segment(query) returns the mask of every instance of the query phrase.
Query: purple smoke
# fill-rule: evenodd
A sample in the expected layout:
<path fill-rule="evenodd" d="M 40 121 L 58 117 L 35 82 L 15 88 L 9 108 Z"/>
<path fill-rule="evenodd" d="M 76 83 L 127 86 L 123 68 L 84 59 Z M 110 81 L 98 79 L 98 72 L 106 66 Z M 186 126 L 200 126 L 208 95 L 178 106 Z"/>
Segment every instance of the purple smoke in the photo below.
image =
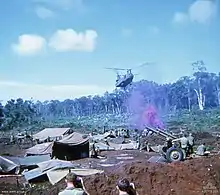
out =
<path fill-rule="evenodd" d="M 144 112 L 142 116 L 142 121 L 144 121 L 146 126 L 147 125 L 154 127 L 157 127 L 161 129 L 164 129 L 164 125 L 160 119 L 159 119 L 156 109 L 151 105 L 150 104 Z"/>
<path fill-rule="evenodd" d="M 143 127 L 142 120 L 142 114 L 144 111 L 145 104 L 143 95 L 138 91 L 133 91 L 131 95 L 128 100 L 128 105 L 129 113 L 131 114 L 130 121 L 130 125 L 135 128 L 140 129 L 144 128 Z"/>
<path fill-rule="evenodd" d="M 130 121 L 130 125 L 135 128 L 140 129 L 145 129 L 143 128 L 147 125 L 153 127 L 158 127 L 162 129 L 165 127 L 159 118 L 156 109 L 151 105 L 146 106 L 145 102 L 144 97 L 139 91 L 133 91 L 129 99 L 128 100 L 128 105 L 129 113 L 131 113 Z"/>

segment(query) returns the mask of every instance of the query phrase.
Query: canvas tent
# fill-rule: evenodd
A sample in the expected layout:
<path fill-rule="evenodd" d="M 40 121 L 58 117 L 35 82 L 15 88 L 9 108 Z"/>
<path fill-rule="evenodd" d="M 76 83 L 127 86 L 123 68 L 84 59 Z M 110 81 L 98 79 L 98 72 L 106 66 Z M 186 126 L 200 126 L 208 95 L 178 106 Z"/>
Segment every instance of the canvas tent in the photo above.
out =
<path fill-rule="evenodd" d="M 67 135 L 71 133 L 72 133 L 72 129 L 70 128 L 45 128 L 45 129 L 33 135 L 33 138 L 36 140 L 40 140 L 38 141 L 42 142 L 48 139 L 49 137 L 50 139 L 50 141 L 56 141 L 58 139 L 62 139 L 62 136 Z"/>
<path fill-rule="evenodd" d="M 109 141 L 109 146 L 115 149 L 116 150 L 130 150 L 137 149 L 136 144 L 135 140 L 134 142 L 133 140 L 132 142 L 124 144 L 117 144 L 110 142 Z"/>
<path fill-rule="evenodd" d="M 93 141 L 98 141 L 103 140 L 110 136 L 111 135 L 110 132 L 107 132 L 103 134 L 93 135 L 92 138 Z"/>
<path fill-rule="evenodd" d="M 54 159 L 50 160 L 38 163 L 37 165 L 38 167 L 29 171 L 25 172 L 23 172 L 23 174 L 26 180 L 30 182 L 41 181 L 39 180 L 47 179 L 46 175 L 45 175 L 48 171 L 53 170 L 67 168 L 73 168 L 74 166 L 71 162 L 58 160 L 57 159 Z"/>
<path fill-rule="evenodd" d="M 19 165 L 8 159 L 1 156 L 0 157 L 0 171 L 1 173 L 5 173 L 16 172 L 16 171 L 19 167 Z"/>
<path fill-rule="evenodd" d="M 46 143 L 38 144 L 26 150 L 26 156 L 37 155 L 42 155 L 51 154 L 52 152 L 52 150 L 53 142 L 48 142 Z"/>
<path fill-rule="evenodd" d="M 89 137 L 86 135 L 75 132 L 73 133 L 59 141 L 54 142 L 52 149 L 52 158 L 55 157 L 62 160 L 75 160 L 89 157 Z"/>
<path fill-rule="evenodd" d="M 20 166 L 25 166 L 23 167 L 29 166 L 33 166 L 37 165 L 37 163 L 43 162 L 51 159 L 50 156 L 51 155 L 41 155 L 39 156 L 30 156 L 22 157 L 8 156 L 4 156 L 4 158 Z"/>
<path fill-rule="evenodd" d="M 95 148 L 99 148 L 100 151 L 111 151 L 116 149 L 104 143 L 100 142 L 97 143 L 93 143 L 95 144 Z M 91 146 L 92 148 L 92 143 Z"/>
<path fill-rule="evenodd" d="M 58 168 L 72 168 L 76 166 L 71 162 L 69 161 L 65 161 L 56 159 L 52 159 L 50 160 L 38 163 L 37 165 L 40 169 L 43 173 L 44 172 L 53 168 L 53 169 Z"/>
<path fill-rule="evenodd" d="M 73 164 L 68 164 L 71 162 L 60 161 L 59 163 L 58 161 L 53 163 L 53 166 L 48 165 L 51 164 L 52 160 L 51 162 L 45 162 L 43 166 L 44 166 L 44 168 L 40 167 L 23 173 L 24 176 L 27 181 L 33 183 L 31 182 L 35 182 L 49 179 L 50 183 L 53 185 L 55 184 L 64 178 L 69 172 L 69 170 L 79 176 L 87 176 L 91 175 L 100 174 L 104 172 L 102 170 L 90 169 L 75 169 Z M 46 167 L 49 169 L 45 169 Z"/>
<path fill-rule="evenodd" d="M 53 159 L 53 157 L 63 160 L 75 160 L 87 157 L 89 157 L 89 137 L 86 135 L 75 132 L 71 134 L 66 136 L 61 140 L 53 142 L 38 144 L 26 150 L 26 154 L 27 156 L 34 155 L 42 155 L 51 154 Z"/>
<path fill-rule="evenodd" d="M 47 175 L 49 180 L 52 185 L 56 184 L 57 183 L 66 176 L 69 172 L 69 170 L 67 169 L 62 170 L 58 169 L 54 169 L 52 170 L 47 172 Z M 71 173 L 72 172 L 75 174 L 79 176 L 88 176 L 98 174 L 100 174 L 104 172 L 103 170 L 91 169 L 71 169 Z"/>

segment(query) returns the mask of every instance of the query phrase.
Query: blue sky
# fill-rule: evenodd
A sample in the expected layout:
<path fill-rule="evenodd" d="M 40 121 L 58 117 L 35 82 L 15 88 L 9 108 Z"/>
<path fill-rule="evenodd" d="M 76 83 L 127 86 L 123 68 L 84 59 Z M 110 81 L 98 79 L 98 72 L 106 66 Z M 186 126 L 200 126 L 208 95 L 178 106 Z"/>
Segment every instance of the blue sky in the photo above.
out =
<path fill-rule="evenodd" d="M 133 67 L 145 62 L 155 62 L 154 65 L 135 70 L 139 74 L 136 79 L 144 79 L 153 80 L 161 83 L 174 81 L 181 76 L 192 74 L 191 62 L 203 59 L 209 71 L 219 72 L 219 52 L 220 39 L 219 6 L 218 1 L 200 0 L 169 0 L 165 1 L 157 0 L 84 0 L 9 0 L 1 2 L 0 11 L 0 22 L 1 28 L 0 35 L 0 81 L 1 99 L 5 101 L 10 98 L 22 97 L 26 99 L 32 98 L 41 100 L 50 99 L 61 99 L 78 97 L 82 95 L 99 94 L 114 89 L 115 75 L 113 71 L 103 69 L 107 67 L 116 67 L 125 68 Z"/>

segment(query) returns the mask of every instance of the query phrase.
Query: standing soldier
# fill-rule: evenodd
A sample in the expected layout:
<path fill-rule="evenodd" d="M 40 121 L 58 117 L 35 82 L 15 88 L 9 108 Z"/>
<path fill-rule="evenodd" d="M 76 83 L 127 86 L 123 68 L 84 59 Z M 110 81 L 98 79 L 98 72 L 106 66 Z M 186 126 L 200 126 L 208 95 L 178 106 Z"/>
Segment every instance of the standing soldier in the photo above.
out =
<path fill-rule="evenodd" d="M 183 137 L 179 138 L 173 140 L 173 142 L 179 141 L 184 154 L 184 160 L 188 155 L 188 147 L 189 143 L 188 145 L 188 140 L 185 134 L 183 134 Z"/>
<path fill-rule="evenodd" d="M 188 139 L 188 150 L 189 154 L 193 154 L 194 138 L 192 135 L 192 133 L 189 133 L 189 135 L 187 139 Z"/>
<path fill-rule="evenodd" d="M 13 144 L 14 144 L 15 141 L 13 133 L 12 133 L 10 137 L 10 143 Z"/>

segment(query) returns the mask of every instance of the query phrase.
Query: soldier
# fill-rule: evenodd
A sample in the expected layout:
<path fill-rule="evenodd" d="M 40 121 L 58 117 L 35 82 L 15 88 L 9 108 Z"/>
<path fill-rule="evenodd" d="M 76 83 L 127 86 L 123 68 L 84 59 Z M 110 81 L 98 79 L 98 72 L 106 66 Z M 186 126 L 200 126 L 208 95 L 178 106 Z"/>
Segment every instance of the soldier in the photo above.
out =
<path fill-rule="evenodd" d="M 127 138 L 130 138 L 130 134 L 129 129 L 126 129 L 126 134 Z"/>
<path fill-rule="evenodd" d="M 142 145 L 140 148 L 140 150 L 146 150 L 148 153 L 150 150 L 150 149 L 148 141 L 146 140 Z"/>
<path fill-rule="evenodd" d="M 192 133 L 189 133 L 189 135 L 187 139 L 188 139 L 188 150 L 189 154 L 193 154 L 194 138 L 192 135 Z"/>
<path fill-rule="evenodd" d="M 116 187 L 119 192 L 118 194 L 121 195 L 138 195 L 137 191 L 136 193 L 135 185 L 132 183 L 130 183 L 128 179 L 124 178 L 122 179 L 117 182 L 117 186 Z"/>
<path fill-rule="evenodd" d="M 15 140 L 13 133 L 12 133 L 10 137 L 10 143 L 13 144 L 14 144 Z"/>
<path fill-rule="evenodd" d="M 172 145 L 172 140 L 168 137 L 167 136 L 166 141 L 167 149 L 171 148 L 173 144 Z"/>
<path fill-rule="evenodd" d="M 70 172 L 66 177 L 65 181 L 67 185 L 66 189 L 59 193 L 58 195 L 89 195 L 89 194 L 86 189 L 83 182 L 82 178 L 77 177 L 76 175 Z"/>
<path fill-rule="evenodd" d="M 188 140 L 185 134 L 184 133 L 183 137 L 180 138 L 180 141 L 181 147 L 183 150 L 185 154 L 184 153 L 185 158 L 188 154 L 187 150 L 188 152 Z"/>
<path fill-rule="evenodd" d="M 196 153 L 197 155 L 201 156 L 205 156 L 206 154 L 205 155 L 206 149 L 205 143 L 204 143 L 199 146 L 198 147 Z"/>
<path fill-rule="evenodd" d="M 184 133 L 183 137 L 179 138 L 173 140 L 173 142 L 178 141 L 180 142 L 181 146 L 182 149 L 184 154 L 184 159 L 188 154 L 188 140 L 185 134 Z"/>
<path fill-rule="evenodd" d="M 98 155 L 99 157 L 101 152 L 98 146 L 96 148 L 95 143 L 93 143 L 91 153 L 91 157 L 94 158 L 98 158 Z"/>

